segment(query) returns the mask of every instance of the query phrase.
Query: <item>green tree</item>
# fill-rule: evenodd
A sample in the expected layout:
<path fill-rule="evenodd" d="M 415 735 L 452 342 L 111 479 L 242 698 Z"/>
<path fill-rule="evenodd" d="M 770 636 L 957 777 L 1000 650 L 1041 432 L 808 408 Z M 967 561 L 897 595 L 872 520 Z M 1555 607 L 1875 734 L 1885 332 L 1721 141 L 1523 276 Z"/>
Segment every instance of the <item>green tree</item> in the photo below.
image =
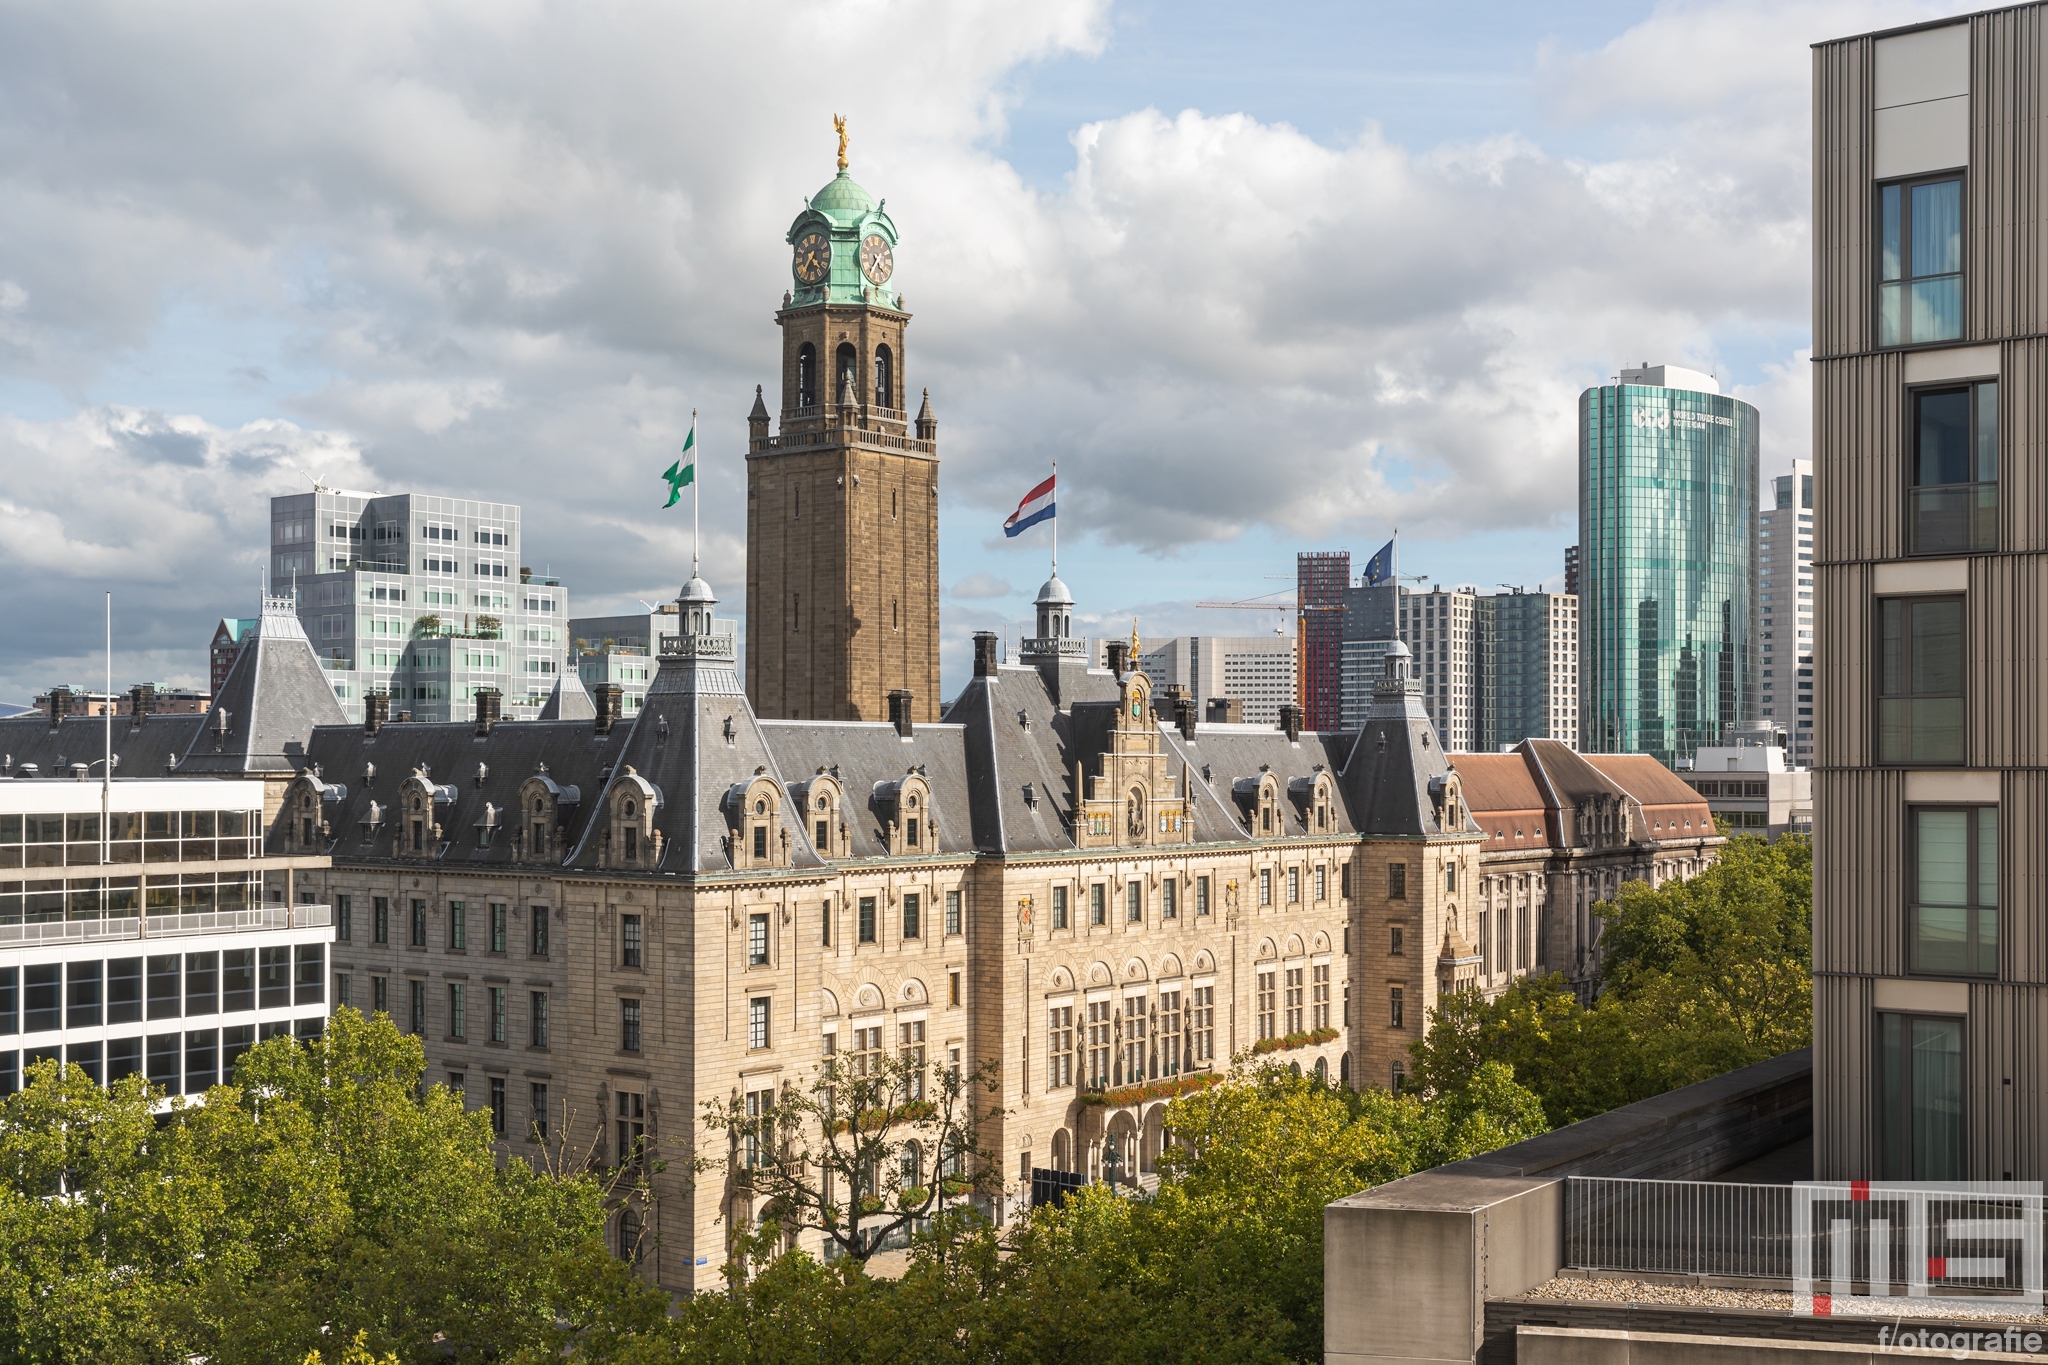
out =
<path fill-rule="evenodd" d="M 1788 835 L 1771 844 L 1748 836 L 1731 839 L 1715 864 L 1694 878 L 1663 884 L 1627 883 L 1614 903 L 1601 903 L 1602 992 L 1591 1007 L 1582 1006 L 1563 977 L 1526 978 L 1490 1001 L 1473 992 L 1456 992 L 1438 1002 L 1426 1038 L 1413 1046 L 1415 1082 L 1428 1094 L 1450 1094 L 1467 1087 L 1486 1062 L 1502 1062 L 1540 1098 L 1550 1124 L 1561 1125 L 1808 1045 L 1811 1038 L 1811 845 L 1804 837 Z"/>
<path fill-rule="evenodd" d="M 0 1105 L 0 1358 L 11 1360 L 157 1362 L 199 1356 L 226 1365 L 296 1359 L 343 1341 L 404 1362 L 553 1356 L 573 1341 L 600 1343 L 660 1320 L 665 1302 L 607 1254 L 601 1235 L 608 1191 L 592 1176 L 496 1162 L 487 1112 L 466 1113 L 458 1097 L 439 1087 L 422 1091 L 423 1054 L 418 1041 L 345 1009 L 331 1018 L 326 1036 L 309 1044 L 273 1038 L 242 1058 L 234 1084 L 215 1087 L 201 1103 L 178 1097 L 159 1119 L 156 1093 L 136 1076 L 102 1089 L 77 1069 L 39 1064 L 26 1087 Z"/>
<path fill-rule="evenodd" d="M 883 1051 L 831 1057 L 804 1082 L 787 1081 L 777 1091 L 705 1101 L 704 1124 L 711 1138 L 696 1164 L 698 1173 L 722 1180 L 721 1209 L 759 1207 L 758 1221 L 782 1237 L 813 1229 L 841 1256 L 861 1266 L 894 1238 L 975 1197 L 996 1194 L 1004 1182 L 997 1155 L 979 1146 L 979 1124 L 1001 1111 L 984 1105 L 1000 1089 L 998 1067 L 992 1062 L 964 1075 L 949 1067 Z M 736 1254 L 729 1258 L 728 1279 L 744 1273 L 755 1256 L 744 1226 L 732 1226 Z"/>

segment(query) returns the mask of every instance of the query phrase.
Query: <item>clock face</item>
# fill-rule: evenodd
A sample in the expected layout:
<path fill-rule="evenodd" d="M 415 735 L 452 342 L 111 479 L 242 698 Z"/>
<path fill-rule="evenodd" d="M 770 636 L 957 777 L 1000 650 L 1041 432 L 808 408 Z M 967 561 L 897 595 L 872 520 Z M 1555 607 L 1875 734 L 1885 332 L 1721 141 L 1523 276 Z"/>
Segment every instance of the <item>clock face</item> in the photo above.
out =
<path fill-rule="evenodd" d="M 859 255 L 859 262 L 866 277 L 873 284 L 879 286 L 887 282 L 893 273 L 893 256 L 889 245 L 883 237 L 877 234 L 871 234 L 862 240 Z"/>
<path fill-rule="evenodd" d="M 793 271 L 798 281 L 806 285 L 814 285 L 823 281 L 829 271 L 831 262 L 831 243 L 823 233 L 811 231 L 798 238 L 794 248 Z"/>

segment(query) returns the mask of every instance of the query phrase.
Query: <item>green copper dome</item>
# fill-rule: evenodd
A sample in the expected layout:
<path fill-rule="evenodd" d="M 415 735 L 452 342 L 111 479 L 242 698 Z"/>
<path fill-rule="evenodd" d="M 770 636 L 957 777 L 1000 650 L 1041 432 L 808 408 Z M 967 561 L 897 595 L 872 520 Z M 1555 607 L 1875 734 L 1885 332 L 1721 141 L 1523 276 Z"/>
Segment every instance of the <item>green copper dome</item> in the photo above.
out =
<path fill-rule="evenodd" d="M 877 201 L 843 170 L 811 199 L 810 206 L 814 209 L 827 214 L 843 225 L 852 225 L 877 208 Z"/>

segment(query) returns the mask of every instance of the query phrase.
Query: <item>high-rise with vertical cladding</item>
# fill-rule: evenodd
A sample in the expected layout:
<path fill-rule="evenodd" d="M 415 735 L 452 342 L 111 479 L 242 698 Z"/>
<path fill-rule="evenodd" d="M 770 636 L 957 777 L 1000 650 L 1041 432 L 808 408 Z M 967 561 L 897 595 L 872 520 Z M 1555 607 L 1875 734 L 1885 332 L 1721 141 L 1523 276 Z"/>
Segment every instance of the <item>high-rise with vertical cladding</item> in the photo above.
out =
<path fill-rule="evenodd" d="M 2048 935 L 2040 913 L 2048 872 L 2048 709 L 2048 483 L 2041 471 L 2048 433 L 2048 200 L 2041 113 L 2048 81 L 2048 5 L 2026 5 L 1824 43 L 1814 49 L 1815 768 L 1814 1053 L 1816 1173 L 1819 1178 L 2042 1180 L 2048 1169 Z"/>
<path fill-rule="evenodd" d="M 1297 600 L 1299 608 L 1298 684 L 1305 725 L 1314 730 L 1335 730 L 1342 727 L 1342 660 L 1350 557 L 1348 551 L 1304 552 L 1297 555 Z"/>
<path fill-rule="evenodd" d="M 794 719 L 886 719 L 891 692 L 908 691 L 915 720 L 936 720 L 939 710 L 936 425 L 927 395 L 915 419 L 909 415 L 904 336 L 910 317 L 893 285 L 897 231 L 885 207 L 848 176 L 843 139 L 838 175 L 809 200 L 789 229 L 793 282 L 776 317 L 784 338 L 779 430 L 770 435 L 770 412 L 759 393 L 749 420 L 746 689 L 758 715 Z"/>
<path fill-rule="evenodd" d="M 1721 394 L 1710 376 L 1668 366 L 1622 370 L 1617 383 L 1585 390 L 1580 397 L 1579 742 L 1585 752 L 1648 753 L 1667 763 L 1689 758 L 1699 745 L 1717 743 L 1723 727 L 1753 718 L 1754 529 L 1758 502 L 1758 413 L 1751 405 Z"/>

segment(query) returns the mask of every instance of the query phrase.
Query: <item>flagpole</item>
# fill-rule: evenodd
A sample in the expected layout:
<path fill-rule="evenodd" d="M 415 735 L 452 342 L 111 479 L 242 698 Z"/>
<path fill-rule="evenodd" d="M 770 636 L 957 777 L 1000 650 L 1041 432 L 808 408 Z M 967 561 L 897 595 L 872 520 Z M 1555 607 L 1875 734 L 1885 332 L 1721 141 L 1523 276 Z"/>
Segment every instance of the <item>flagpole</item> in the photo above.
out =
<path fill-rule="evenodd" d="M 693 512 L 693 579 L 699 577 L 700 556 L 699 501 L 700 480 L 695 477 L 696 472 L 693 467 L 691 480 Z M 697 460 L 698 452 L 694 442 L 697 424 L 697 410 L 693 409 L 690 445 L 693 465 Z"/>
<path fill-rule="evenodd" d="M 1052 519 L 1052 577 L 1057 578 L 1057 463 L 1055 459 L 1052 463 L 1052 468 L 1054 488 L 1054 513 Z"/>

